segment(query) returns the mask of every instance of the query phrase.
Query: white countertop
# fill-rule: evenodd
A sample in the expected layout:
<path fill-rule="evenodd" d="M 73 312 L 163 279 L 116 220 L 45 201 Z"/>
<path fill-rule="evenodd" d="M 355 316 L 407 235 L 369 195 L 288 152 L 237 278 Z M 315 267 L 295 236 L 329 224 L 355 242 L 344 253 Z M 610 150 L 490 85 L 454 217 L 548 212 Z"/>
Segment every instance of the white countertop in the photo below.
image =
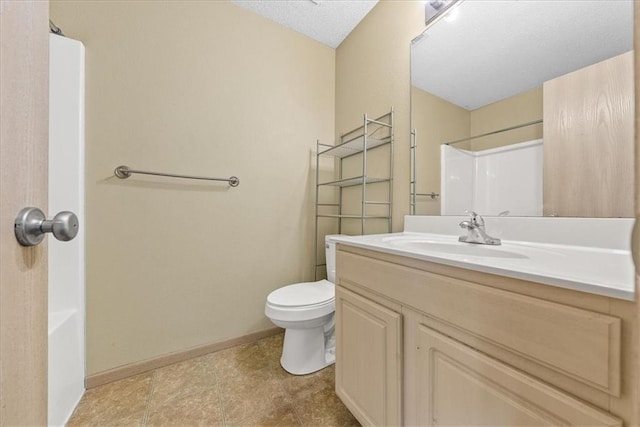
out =
<path fill-rule="evenodd" d="M 566 243 L 545 243 L 533 241 L 503 239 L 500 246 L 481 245 L 458 242 L 458 235 L 406 231 L 401 233 L 355 236 L 344 236 L 334 237 L 337 242 L 361 248 L 449 265 L 466 269 L 536 282 L 553 286 L 632 301 L 635 299 L 635 272 L 630 249 L 624 248 L 625 245 L 594 245 L 574 244 L 570 240 Z M 487 232 L 492 235 L 491 230 L 487 226 Z M 507 220 L 514 223 L 514 217 Z M 563 228 L 568 224 L 564 220 Z M 545 227 L 551 223 L 546 221 Z M 462 229 L 460 235 L 464 234 Z"/>

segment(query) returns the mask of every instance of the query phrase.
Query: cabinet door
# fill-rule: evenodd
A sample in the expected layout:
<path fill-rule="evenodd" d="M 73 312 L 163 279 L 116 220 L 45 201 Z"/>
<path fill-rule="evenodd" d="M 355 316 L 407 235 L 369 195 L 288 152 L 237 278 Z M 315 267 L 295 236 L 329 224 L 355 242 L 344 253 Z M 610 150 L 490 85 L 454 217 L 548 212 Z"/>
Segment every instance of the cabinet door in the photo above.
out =
<path fill-rule="evenodd" d="M 485 355 L 426 326 L 420 325 L 417 332 L 418 358 L 417 368 L 418 410 L 417 419 L 419 425 L 432 426 L 442 425 L 459 426 L 622 426 L 621 421 L 602 411 L 596 409 L 567 394 Z"/>
<path fill-rule="evenodd" d="M 336 286 L 336 393 L 359 421 L 366 425 L 399 425 L 401 421 L 401 359 L 402 355 L 401 340 L 401 315 L 383 306 L 338 286 Z"/>

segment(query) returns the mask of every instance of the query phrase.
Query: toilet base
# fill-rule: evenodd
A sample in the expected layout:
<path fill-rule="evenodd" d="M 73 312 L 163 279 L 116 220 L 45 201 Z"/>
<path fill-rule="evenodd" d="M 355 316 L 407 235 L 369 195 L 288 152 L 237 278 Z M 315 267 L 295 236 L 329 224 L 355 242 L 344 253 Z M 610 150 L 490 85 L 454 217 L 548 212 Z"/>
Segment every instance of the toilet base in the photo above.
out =
<path fill-rule="evenodd" d="M 286 328 L 285 333 L 282 355 L 280 361 L 282 367 L 288 372 L 295 375 L 305 375 L 315 372 L 335 363 L 335 331 L 332 327 L 329 332 L 325 333 L 324 326 L 320 326 L 315 328 L 301 329 Z"/>

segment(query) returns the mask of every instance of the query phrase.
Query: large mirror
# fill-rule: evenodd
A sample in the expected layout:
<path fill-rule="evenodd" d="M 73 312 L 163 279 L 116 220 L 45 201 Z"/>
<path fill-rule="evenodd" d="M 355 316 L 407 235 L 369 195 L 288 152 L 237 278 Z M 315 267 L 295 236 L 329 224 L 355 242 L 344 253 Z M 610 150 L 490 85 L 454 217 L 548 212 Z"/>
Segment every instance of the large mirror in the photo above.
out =
<path fill-rule="evenodd" d="M 412 131 L 411 213 L 420 215 L 463 214 L 467 208 L 487 215 L 609 217 L 633 217 L 633 156 L 634 119 L 633 46 L 633 4 L 632 0 L 568 1 L 499 1 L 457 0 L 446 13 L 427 23 L 427 29 L 411 43 L 411 125 Z"/>

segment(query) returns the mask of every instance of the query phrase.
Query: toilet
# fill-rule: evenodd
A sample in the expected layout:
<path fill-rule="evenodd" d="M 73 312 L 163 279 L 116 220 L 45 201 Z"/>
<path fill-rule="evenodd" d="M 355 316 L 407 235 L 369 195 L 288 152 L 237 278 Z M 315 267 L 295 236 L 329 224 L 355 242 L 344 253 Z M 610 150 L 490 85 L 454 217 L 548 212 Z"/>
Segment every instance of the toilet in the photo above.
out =
<path fill-rule="evenodd" d="M 281 365 L 287 372 L 297 375 L 309 374 L 329 366 L 335 362 L 335 290 L 334 286 L 335 276 L 335 235 L 325 236 L 326 262 L 328 280 L 299 283 L 285 286 L 275 290 L 268 295 L 265 310 L 266 316 L 276 325 L 285 329 L 284 341 L 281 359 Z"/>

